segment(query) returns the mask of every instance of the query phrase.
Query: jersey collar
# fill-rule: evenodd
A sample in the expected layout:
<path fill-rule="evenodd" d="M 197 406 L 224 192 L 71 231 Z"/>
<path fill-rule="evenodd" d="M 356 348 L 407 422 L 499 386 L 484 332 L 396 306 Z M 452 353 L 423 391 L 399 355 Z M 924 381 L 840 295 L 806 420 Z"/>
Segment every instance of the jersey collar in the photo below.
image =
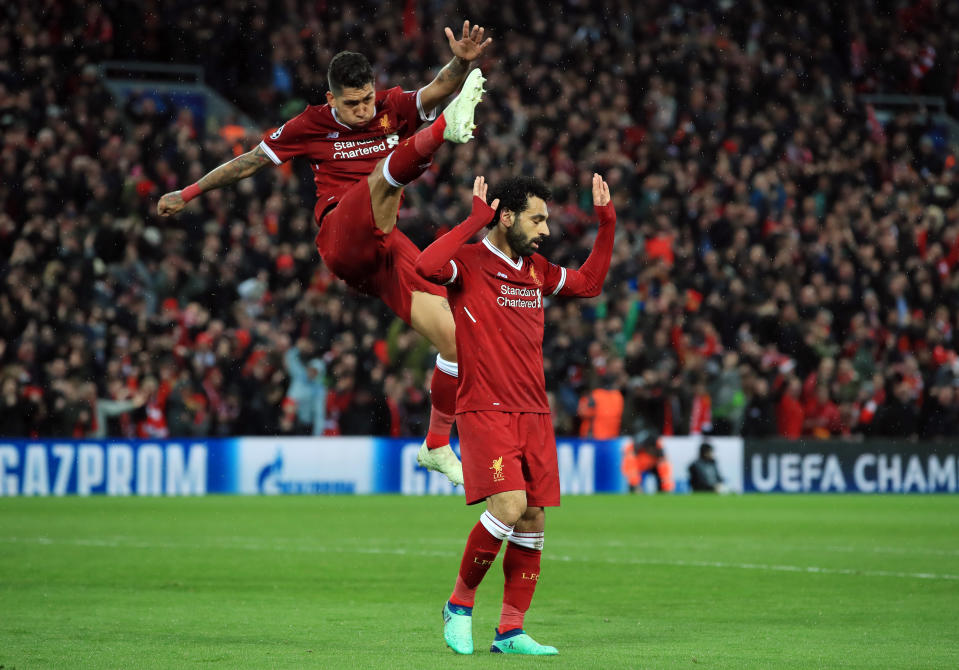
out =
<path fill-rule="evenodd" d="M 493 253 L 502 259 L 517 271 L 522 269 L 523 263 L 523 258 L 519 257 L 516 261 L 512 260 L 499 249 L 489 241 L 488 237 L 483 238 L 483 244 Z"/>

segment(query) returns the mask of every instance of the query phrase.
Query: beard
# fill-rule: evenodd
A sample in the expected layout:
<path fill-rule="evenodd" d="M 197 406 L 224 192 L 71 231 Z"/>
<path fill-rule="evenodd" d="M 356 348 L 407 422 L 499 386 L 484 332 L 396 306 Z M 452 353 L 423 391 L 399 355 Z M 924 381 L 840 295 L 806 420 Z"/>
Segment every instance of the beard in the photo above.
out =
<path fill-rule="evenodd" d="M 534 254 L 537 250 L 532 247 L 533 243 L 541 244 L 543 240 L 542 236 L 537 236 L 528 240 L 519 229 L 515 225 L 506 229 L 506 237 L 507 241 L 514 252 L 521 257 L 528 257 Z"/>

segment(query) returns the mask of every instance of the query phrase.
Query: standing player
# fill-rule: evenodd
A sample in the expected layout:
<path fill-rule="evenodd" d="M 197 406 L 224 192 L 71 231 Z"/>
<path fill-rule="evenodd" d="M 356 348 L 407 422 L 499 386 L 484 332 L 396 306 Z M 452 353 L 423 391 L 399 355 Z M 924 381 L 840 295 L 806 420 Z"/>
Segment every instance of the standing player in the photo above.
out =
<path fill-rule="evenodd" d="M 590 256 L 578 271 L 556 266 L 535 252 L 549 233 L 547 225 L 549 189 L 540 179 L 513 177 L 492 191 L 493 203 L 487 207 L 485 178 L 475 178 L 472 213 L 466 221 L 427 247 L 417 259 L 416 270 L 424 277 L 446 286 L 456 325 L 456 340 L 462 371 L 457 398 L 457 423 L 461 442 L 467 504 L 486 501 L 486 509 L 468 537 L 453 593 L 443 608 L 445 641 L 456 652 L 469 655 L 473 650 L 471 614 L 476 590 L 498 553 L 503 540 L 508 541 L 503 561 L 505 584 L 501 615 L 491 652 L 538 655 L 557 654 L 556 648 L 539 644 L 523 631 L 523 621 L 540 575 L 540 559 L 544 541 L 545 507 L 560 505 L 560 489 L 555 440 L 545 388 L 542 347 L 544 328 L 543 296 L 555 295 L 589 297 L 599 295 L 610 264 L 615 228 L 615 215 L 606 182 L 596 173 L 592 182 L 593 201 L 601 223 Z M 486 224 L 493 229 L 482 242 L 465 245 Z"/>
<path fill-rule="evenodd" d="M 416 91 L 404 91 L 398 87 L 376 92 L 372 67 L 362 54 L 340 51 L 329 63 L 327 105 L 309 107 L 265 137 L 256 148 L 220 166 L 186 188 L 163 195 L 158 204 L 158 215 L 167 216 L 180 212 L 187 202 L 206 191 L 226 186 L 250 176 L 267 165 L 278 165 L 300 155 L 308 160 L 314 173 L 317 198 L 314 213 L 319 229 L 316 240 L 321 257 L 333 273 L 358 291 L 381 298 L 393 312 L 427 338 L 439 352 L 431 386 L 432 410 L 428 435 L 417 457 L 421 465 L 443 473 L 455 484 L 462 484 L 462 467 L 448 443 L 454 413 L 458 373 L 453 322 L 443 289 L 420 278 L 412 268 L 419 250 L 396 226 L 403 186 L 424 172 L 444 140 L 462 144 L 472 138 L 474 110 L 481 98 L 484 79 L 477 68 L 467 75 L 471 62 L 483 54 L 491 39 L 483 40 L 484 28 L 465 22 L 459 40 L 448 26 L 444 31 L 454 56 L 430 84 Z M 413 135 L 420 122 L 436 119 L 435 107 L 462 84 L 462 91 L 430 126 Z"/>

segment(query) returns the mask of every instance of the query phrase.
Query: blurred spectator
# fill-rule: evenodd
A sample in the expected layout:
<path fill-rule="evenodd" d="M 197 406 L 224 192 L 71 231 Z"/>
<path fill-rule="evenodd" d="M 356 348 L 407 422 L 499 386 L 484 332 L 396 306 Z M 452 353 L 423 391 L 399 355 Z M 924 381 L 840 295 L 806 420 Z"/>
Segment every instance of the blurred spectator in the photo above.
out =
<path fill-rule="evenodd" d="M 182 371 L 167 397 L 165 411 L 170 437 L 201 436 L 209 434 L 210 415 L 206 396 L 195 386 L 191 377 L 187 371 Z"/>
<path fill-rule="evenodd" d="M 17 379 L 11 376 L 6 376 L 0 382 L 0 435 L 7 436 L 28 436 L 29 418 L 29 410 L 27 402 L 23 397 Z"/>
<path fill-rule="evenodd" d="M 786 438 L 795 439 L 799 438 L 802 434 L 805 417 L 805 412 L 800 400 L 802 384 L 796 376 L 791 376 L 783 383 L 777 411 L 777 422 L 779 435 Z"/>
<path fill-rule="evenodd" d="M 724 490 L 723 483 L 724 481 L 719 472 L 715 457 L 714 448 L 707 441 L 700 445 L 698 458 L 688 466 L 690 487 L 693 492 L 714 492 L 718 493 Z"/>
<path fill-rule="evenodd" d="M 953 439 L 959 432 L 959 407 L 954 386 L 950 384 L 930 389 L 930 396 L 924 405 L 920 431 L 920 436 L 924 439 Z"/>
<path fill-rule="evenodd" d="M 742 437 L 763 438 L 776 436 L 776 422 L 774 406 L 769 396 L 768 382 L 760 377 L 753 380 L 746 397 L 746 405 L 744 409 L 741 433 Z"/>
<path fill-rule="evenodd" d="M 842 421 L 838 405 L 831 399 L 828 385 L 824 382 L 817 385 L 812 396 L 806 402 L 803 409 L 803 435 L 825 440 L 831 436 L 839 436 L 843 431 Z"/>
<path fill-rule="evenodd" d="M 739 355 L 735 352 L 727 352 L 722 358 L 722 368 L 716 376 L 711 386 L 710 395 L 712 401 L 712 428 L 709 434 L 718 435 L 740 435 L 746 399 L 743 390 L 741 375 L 739 368 Z"/>
<path fill-rule="evenodd" d="M 606 373 L 601 381 L 601 385 L 593 388 L 589 393 L 580 399 L 577 413 L 580 419 L 580 436 L 598 439 L 611 439 L 621 436 L 623 409 L 624 405 L 623 396 L 620 390 L 614 387 L 614 378 Z"/>
<path fill-rule="evenodd" d="M 919 415 L 909 383 L 905 380 L 901 380 L 894 384 L 893 393 L 889 395 L 887 401 L 878 407 L 872 430 L 872 434 L 879 437 L 908 438 L 915 438 L 919 432 Z"/>
<path fill-rule="evenodd" d="M 391 412 L 384 394 L 375 387 L 363 385 L 353 392 L 349 402 L 340 414 L 339 419 L 339 427 L 342 435 L 366 435 L 389 436 L 391 425 Z"/>
<path fill-rule="evenodd" d="M 673 492 L 675 488 L 671 463 L 666 459 L 663 449 L 656 438 L 647 434 L 639 434 L 633 439 L 624 441 L 622 456 L 621 470 L 626 479 L 631 493 L 643 492 L 642 484 L 644 475 L 648 473 L 655 478 L 657 491 L 664 492 Z"/>
<path fill-rule="evenodd" d="M 159 386 L 155 377 L 149 376 L 143 380 L 141 392 L 146 397 L 146 401 L 138 414 L 136 428 L 136 437 L 146 439 L 157 438 L 161 439 L 169 437 L 170 434 L 164 409 L 165 399 L 159 392 Z"/>
<path fill-rule="evenodd" d="M 314 347 L 307 338 L 300 338 L 295 346 L 289 348 L 284 355 L 284 363 L 291 380 L 285 397 L 292 401 L 296 417 L 297 431 L 309 435 L 321 435 L 325 429 L 326 417 L 326 391 L 325 378 L 326 366 L 321 358 L 312 358 L 304 365 L 302 357 L 311 355 Z"/>
<path fill-rule="evenodd" d="M 115 386 L 117 393 L 128 397 L 124 399 L 99 397 L 95 383 L 89 382 L 84 385 L 85 396 L 93 411 L 94 420 L 87 437 L 100 438 L 106 437 L 109 433 L 109 423 L 121 417 L 128 418 L 129 413 L 144 406 L 146 399 L 142 394 L 130 396 L 130 392 L 118 385 Z"/>

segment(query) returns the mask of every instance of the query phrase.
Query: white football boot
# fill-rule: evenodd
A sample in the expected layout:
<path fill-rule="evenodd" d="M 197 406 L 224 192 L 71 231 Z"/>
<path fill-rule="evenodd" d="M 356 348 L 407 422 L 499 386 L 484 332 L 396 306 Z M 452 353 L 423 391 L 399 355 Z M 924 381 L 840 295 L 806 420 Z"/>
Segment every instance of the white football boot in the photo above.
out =
<path fill-rule="evenodd" d="M 424 468 L 444 474 L 453 485 L 462 485 L 464 481 L 462 465 L 449 444 L 432 450 L 428 449 L 425 439 L 417 454 L 417 463 Z"/>
<path fill-rule="evenodd" d="M 449 104 L 442 113 L 446 121 L 446 126 L 443 136 L 445 140 L 457 143 L 465 143 L 473 138 L 472 130 L 476 128 L 474 121 L 474 112 L 477 105 L 481 100 L 484 90 L 482 85 L 486 80 L 478 68 L 472 70 L 468 75 L 459 94 Z"/>

